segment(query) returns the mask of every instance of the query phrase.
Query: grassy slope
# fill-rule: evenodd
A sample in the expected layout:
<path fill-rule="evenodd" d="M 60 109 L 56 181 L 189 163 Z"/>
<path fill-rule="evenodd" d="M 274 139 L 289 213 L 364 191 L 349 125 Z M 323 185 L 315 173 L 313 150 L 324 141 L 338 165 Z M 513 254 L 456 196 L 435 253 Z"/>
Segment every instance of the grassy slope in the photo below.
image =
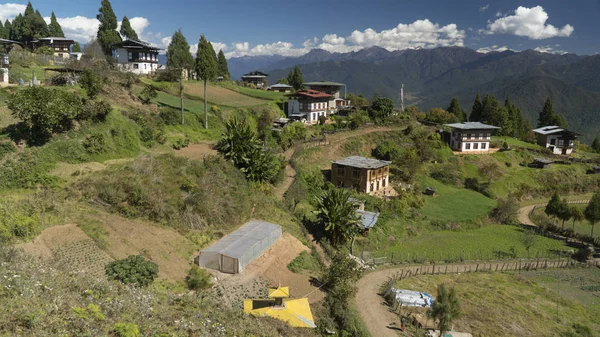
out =
<path fill-rule="evenodd" d="M 590 280 L 599 279 L 600 271 L 591 269 L 592 276 L 589 269 L 550 271 L 517 274 L 507 273 L 478 273 L 458 275 L 450 275 L 418 276 L 398 282 L 397 286 L 403 289 L 423 291 L 435 295 L 437 285 L 443 283 L 448 287 L 455 287 L 464 315 L 454 323 L 455 331 L 470 331 L 476 336 L 552 336 L 563 335 L 575 323 L 584 324 L 593 331 L 595 337 L 600 328 L 600 301 L 564 279 L 578 279 L 584 277 Z M 576 294 L 579 296 L 564 296 L 567 294 Z M 553 284 L 555 287 L 547 287 L 546 284 Z"/>
<path fill-rule="evenodd" d="M 590 235 L 592 227 L 588 221 L 584 219 L 583 221 L 576 221 L 574 226 L 574 230 L 576 234 Z M 573 220 L 568 220 L 570 221 L 566 221 L 564 225 L 565 229 L 569 229 L 573 228 Z M 600 237 L 600 226 L 594 226 L 594 237 Z M 579 207 L 583 211 L 587 205 L 581 204 L 577 204 L 573 206 Z M 544 208 L 539 208 L 535 210 L 534 209 L 534 213 L 540 213 L 544 212 Z M 563 221 L 557 220 L 556 223 L 560 227 Z"/>

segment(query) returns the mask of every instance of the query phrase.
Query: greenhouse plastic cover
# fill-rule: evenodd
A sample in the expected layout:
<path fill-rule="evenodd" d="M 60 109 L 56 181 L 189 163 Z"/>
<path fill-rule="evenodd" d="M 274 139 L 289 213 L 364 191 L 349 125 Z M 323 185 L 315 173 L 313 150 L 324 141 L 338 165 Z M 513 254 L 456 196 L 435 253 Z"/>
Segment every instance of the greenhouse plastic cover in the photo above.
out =
<path fill-rule="evenodd" d="M 392 288 L 392 292 L 395 294 L 395 298 L 398 303 L 403 306 L 424 307 L 430 307 L 433 301 L 433 297 L 427 293 L 407 290 Z"/>
<path fill-rule="evenodd" d="M 282 236 L 282 230 L 280 226 L 269 222 L 253 220 L 247 223 L 237 230 L 222 238 L 214 244 L 201 252 L 198 262 L 200 266 L 219 270 L 223 272 L 232 273 L 238 273 L 242 271 L 244 267 L 257 258 Z"/>

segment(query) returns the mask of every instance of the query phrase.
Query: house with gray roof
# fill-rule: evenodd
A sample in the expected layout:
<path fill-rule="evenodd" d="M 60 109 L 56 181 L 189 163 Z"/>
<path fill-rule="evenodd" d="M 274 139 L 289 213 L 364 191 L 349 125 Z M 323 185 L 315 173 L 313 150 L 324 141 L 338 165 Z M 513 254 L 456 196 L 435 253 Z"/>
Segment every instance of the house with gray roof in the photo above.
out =
<path fill-rule="evenodd" d="M 554 154 L 570 155 L 573 151 L 574 143 L 579 134 L 557 126 L 545 126 L 532 131 L 537 135 L 537 141 L 538 145 L 548 148 Z"/>
<path fill-rule="evenodd" d="M 444 126 L 449 127 L 451 130 L 448 137 L 446 137 L 450 147 L 455 151 L 466 152 L 476 152 L 480 153 L 489 151 L 489 145 L 492 135 L 495 130 L 500 129 L 499 127 L 477 122 L 461 122 L 463 123 L 444 124 Z"/>
<path fill-rule="evenodd" d="M 389 166 L 392 162 L 357 156 L 351 156 L 340 160 L 332 161 L 332 167 L 331 180 L 334 185 L 338 187 L 355 189 L 359 192 L 373 195 L 384 192 L 389 186 Z"/>
<path fill-rule="evenodd" d="M 303 83 L 304 87 L 309 90 L 314 90 L 327 93 L 331 96 L 328 102 L 328 107 L 329 114 L 335 113 L 339 110 L 346 109 L 350 107 L 350 100 L 346 100 L 346 85 L 342 83 L 335 82 L 329 81 L 315 81 L 313 82 L 309 82 Z M 339 94 L 342 87 L 344 87 L 344 93 L 343 97 Z"/>

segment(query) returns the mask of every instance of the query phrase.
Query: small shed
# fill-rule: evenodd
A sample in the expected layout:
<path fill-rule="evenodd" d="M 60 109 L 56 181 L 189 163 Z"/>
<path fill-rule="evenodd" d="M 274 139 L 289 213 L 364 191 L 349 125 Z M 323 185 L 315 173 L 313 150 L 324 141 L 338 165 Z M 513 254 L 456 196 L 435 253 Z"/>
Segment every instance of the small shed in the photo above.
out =
<path fill-rule="evenodd" d="M 550 166 L 553 162 L 553 161 L 548 159 L 542 158 L 534 158 L 534 162 L 531 165 L 531 166 L 542 169 L 550 167 Z"/>
<path fill-rule="evenodd" d="M 234 274 L 239 273 L 249 264 L 255 259 L 259 257 L 282 236 L 282 228 L 278 225 L 263 221 L 252 220 L 241 227 L 239 229 L 224 237 L 209 247 L 202 251 L 197 259 L 197 264 L 201 267 L 214 269 L 224 273 L 229 273 Z"/>
<path fill-rule="evenodd" d="M 368 234 L 369 230 L 374 227 L 378 220 L 379 214 L 379 213 L 362 210 L 358 209 L 355 213 L 359 216 L 364 234 Z"/>
<path fill-rule="evenodd" d="M 434 188 L 428 187 L 427 187 L 424 192 L 424 194 L 428 195 L 433 196 L 435 195 L 436 191 Z"/>

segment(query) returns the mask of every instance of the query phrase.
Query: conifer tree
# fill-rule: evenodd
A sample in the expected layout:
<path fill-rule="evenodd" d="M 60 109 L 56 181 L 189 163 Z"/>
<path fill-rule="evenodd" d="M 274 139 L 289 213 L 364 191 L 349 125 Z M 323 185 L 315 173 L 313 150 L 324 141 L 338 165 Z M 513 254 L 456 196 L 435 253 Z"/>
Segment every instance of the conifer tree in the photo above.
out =
<path fill-rule="evenodd" d="M 230 76 L 230 73 L 229 73 L 227 61 L 224 54 L 222 50 L 220 50 L 218 54 L 217 60 L 218 76 L 222 76 L 224 80 L 229 80 Z"/>
<path fill-rule="evenodd" d="M 49 36 L 52 37 L 64 37 L 64 33 L 62 29 L 62 28 L 58 22 L 54 12 L 52 12 L 51 17 L 51 21 L 49 25 L 48 26 Z"/>
<path fill-rule="evenodd" d="M 33 33 L 32 38 L 34 40 L 36 40 L 40 38 L 49 37 L 49 30 L 48 26 L 46 22 L 39 11 L 40 10 L 36 10 L 34 16 L 32 16 L 30 20 L 31 24 L 31 28 Z"/>
<path fill-rule="evenodd" d="M 81 48 L 79 43 L 76 41 L 75 41 L 72 47 L 71 53 L 72 52 L 81 52 Z"/>
<path fill-rule="evenodd" d="M 167 49 L 167 66 L 170 71 L 176 71 L 180 80 L 180 101 L 182 124 L 184 124 L 185 118 L 184 120 L 183 85 L 184 70 L 188 71 L 194 67 L 194 60 L 189 50 L 190 48 L 188 43 L 181 30 L 181 29 L 173 34 L 171 41 Z"/>
<path fill-rule="evenodd" d="M 469 117 L 469 121 L 474 122 L 479 122 L 482 120 L 483 110 L 483 106 L 480 97 L 479 93 L 477 93 L 472 109 L 472 111 Z"/>
<path fill-rule="evenodd" d="M 565 128 L 567 127 L 567 123 L 563 116 L 559 115 L 560 114 L 555 113 L 551 99 L 547 97 L 547 99 L 542 110 L 540 111 L 538 119 L 538 127 L 549 126 L 554 126 L 552 125 L 559 126 Z"/>
<path fill-rule="evenodd" d="M 0 38 L 4 39 L 8 39 L 7 38 L 5 35 L 5 31 L 3 23 L 2 23 L 0 19 Z"/>
<path fill-rule="evenodd" d="M 460 103 L 458 97 L 454 97 L 451 101 L 450 105 L 447 109 L 447 113 L 448 112 L 456 116 L 459 121 L 462 122 L 466 121 L 467 119 L 466 113 L 464 111 L 460 106 Z"/>
<path fill-rule="evenodd" d="M 600 153 L 600 139 L 596 136 L 593 141 L 591 146 L 593 150 L 599 153 Z"/>
<path fill-rule="evenodd" d="M 24 18 L 22 14 L 20 14 L 12 21 L 12 26 L 10 30 L 10 39 L 16 41 L 23 41 L 23 34 Z"/>
<path fill-rule="evenodd" d="M 585 219 L 589 221 L 592 227 L 590 236 L 593 237 L 594 227 L 596 222 L 600 221 L 600 191 L 596 191 L 592 197 L 589 203 L 584 212 Z"/>
<path fill-rule="evenodd" d="M 206 39 L 204 35 L 201 35 L 198 47 L 196 62 L 196 69 L 199 79 L 204 82 L 204 99 L 205 121 L 205 128 L 208 129 L 208 120 L 207 97 L 207 82 L 214 80 L 217 74 L 217 64 L 214 50 L 211 43 Z"/>
<path fill-rule="evenodd" d="M 7 19 L 4 24 L 4 34 L 3 38 L 7 39 L 11 39 L 11 31 L 12 27 L 11 22 Z"/>
<path fill-rule="evenodd" d="M 97 18 L 100 22 L 100 24 L 97 35 L 97 38 L 106 56 L 112 55 L 113 45 L 117 43 L 121 42 L 121 38 L 117 30 L 118 25 L 116 16 L 112 8 L 111 4 L 109 0 L 101 0 L 101 6 Z"/>
<path fill-rule="evenodd" d="M 288 75 L 288 79 L 289 85 L 290 85 L 296 90 L 301 90 L 304 82 L 302 73 L 299 67 L 296 65 L 292 71 L 291 69 Z"/>
<path fill-rule="evenodd" d="M 122 20 L 121 26 L 120 33 L 125 39 L 135 40 L 139 40 L 139 38 L 137 34 L 133 28 L 132 28 L 129 20 L 127 16 L 124 16 Z"/>

